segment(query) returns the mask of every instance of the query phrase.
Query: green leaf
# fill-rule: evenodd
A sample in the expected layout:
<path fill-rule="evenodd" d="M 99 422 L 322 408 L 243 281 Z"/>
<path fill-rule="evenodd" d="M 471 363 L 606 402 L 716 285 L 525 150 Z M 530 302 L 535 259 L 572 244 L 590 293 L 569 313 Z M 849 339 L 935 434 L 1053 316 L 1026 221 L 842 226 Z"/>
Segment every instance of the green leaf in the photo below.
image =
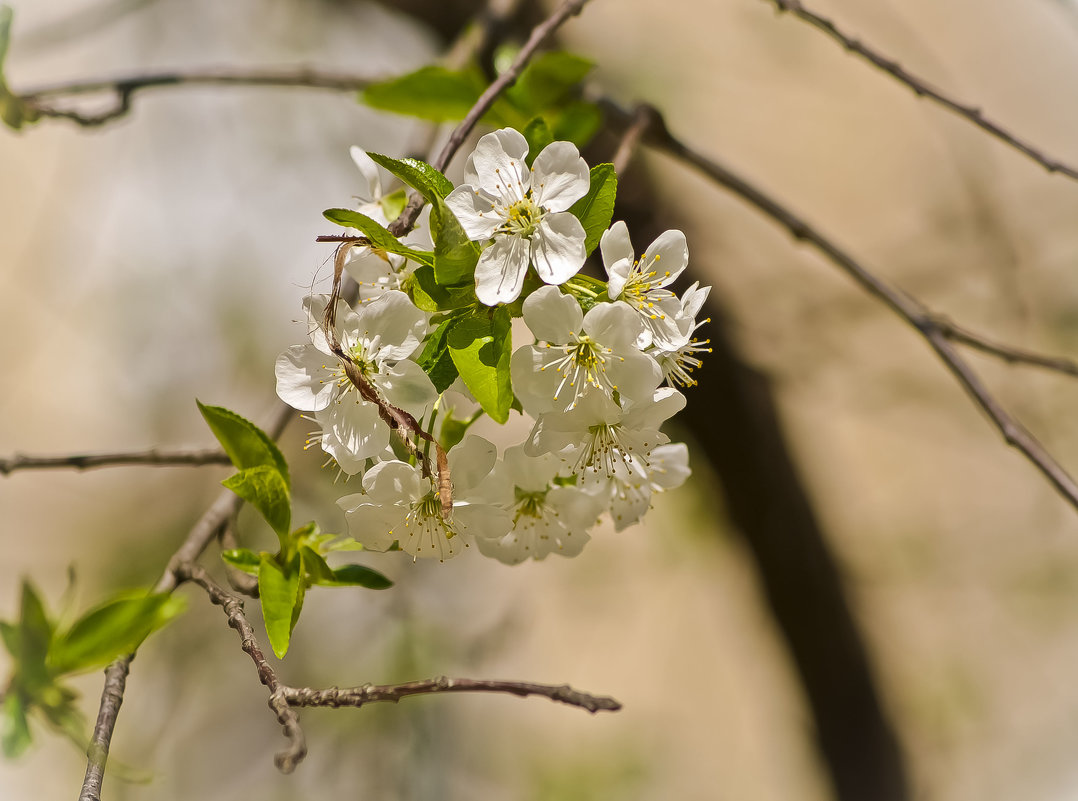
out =
<path fill-rule="evenodd" d="M 441 172 L 431 165 L 421 160 L 413 158 L 403 158 L 399 159 L 376 153 L 367 153 L 371 159 L 408 185 L 417 190 L 428 202 L 436 198 L 444 198 L 453 191 L 454 186 Z"/>
<path fill-rule="evenodd" d="M 333 541 L 328 543 L 322 548 L 325 552 L 348 551 L 356 551 L 365 550 L 362 545 L 351 537 L 343 537 L 337 538 L 335 537 Z"/>
<path fill-rule="evenodd" d="M 360 586 L 370 589 L 380 590 L 389 588 L 393 586 L 393 582 L 379 572 L 365 566 L 357 564 L 348 564 L 332 571 L 331 577 L 326 580 L 319 580 L 315 583 L 321 586 Z"/>
<path fill-rule="evenodd" d="M 15 625 L 4 621 L 0 621 L 0 639 L 11 656 L 14 661 L 19 661 L 21 648 L 19 643 L 20 639 L 18 630 Z"/>
<path fill-rule="evenodd" d="M 444 197 L 453 191 L 453 185 L 439 170 L 421 160 L 410 158 L 397 159 L 380 154 L 370 153 L 372 160 L 415 189 L 431 204 L 431 234 L 434 244 L 434 271 L 437 283 L 444 286 L 456 284 L 472 277 L 480 252 L 479 246 L 471 241 L 455 216 L 444 203 Z"/>
<path fill-rule="evenodd" d="M 381 197 L 380 205 L 383 213 L 388 220 L 394 220 L 402 213 L 407 203 L 407 192 L 402 188 Z"/>
<path fill-rule="evenodd" d="M 603 116 L 599 107 L 594 103 L 580 100 L 573 102 L 559 108 L 553 116 L 552 133 L 554 140 L 561 140 L 573 142 L 580 149 L 588 144 L 600 129 L 603 121 Z"/>
<path fill-rule="evenodd" d="M 460 442 L 464 437 L 467 431 L 470 426 L 470 422 L 466 420 L 459 420 L 451 416 L 443 419 L 440 429 L 440 433 L 438 439 L 444 450 L 448 451 Z"/>
<path fill-rule="evenodd" d="M 291 505 L 288 485 L 275 467 L 264 465 L 243 470 L 223 481 L 223 485 L 254 506 L 263 516 L 280 538 L 283 546 L 288 537 L 291 519 Z"/>
<path fill-rule="evenodd" d="M 340 226 L 358 229 L 368 239 L 374 247 L 384 251 L 401 255 L 425 265 L 433 266 L 434 260 L 433 253 L 415 250 L 403 244 L 379 223 L 357 211 L 336 208 L 324 211 L 323 214 L 326 219 Z"/>
<path fill-rule="evenodd" d="M 22 586 L 20 608 L 20 619 L 18 625 L 18 644 L 20 672 L 28 684 L 35 685 L 49 682 L 48 674 L 45 665 L 53 636 L 54 630 L 39 594 L 28 579 L 24 579 Z"/>
<path fill-rule="evenodd" d="M 257 576 L 260 564 L 260 556 L 249 549 L 241 548 L 222 551 L 221 556 L 225 563 L 243 572 Z"/>
<path fill-rule="evenodd" d="M 561 51 L 550 51 L 538 55 L 527 66 L 516 83 L 508 93 L 509 98 L 518 106 L 535 114 L 557 106 L 579 85 L 594 67 L 594 62 L 573 54 Z"/>
<path fill-rule="evenodd" d="M 333 581 L 333 571 L 326 562 L 323 557 L 308 546 L 303 546 L 300 550 L 303 566 L 306 573 L 314 584 L 320 584 L 326 580 Z"/>
<path fill-rule="evenodd" d="M 31 744 L 32 739 L 28 724 L 25 706 L 19 693 L 9 690 L 4 699 L 3 707 L 0 711 L 0 749 L 6 758 L 13 759 L 21 755 Z"/>
<path fill-rule="evenodd" d="M 117 657 L 135 652 L 143 640 L 152 632 L 162 627 L 180 614 L 185 607 L 183 599 L 166 594 L 157 594 L 134 598 L 121 598 L 106 602 L 86 613 L 64 633 L 59 635 L 49 653 L 49 663 L 55 676 L 103 666 Z"/>
<path fill-rule="evenodd" d="M 275 468 L 284 480 L 286 487 L 290 485 L 288 465 L 283 455 L 271 438 L 256 425 L 243 417 L 223 407 L 205 405 L 196 400 L 199 409 L 211 430 L 236 468 L 240 470 L 267 465 Z"/>
<path fill-rule="evenodd" d="M 553 141 L 552 132 L 546 120 L 538 115 L 528 122 L 522 132 L 529 145 L 529 150 L 527 160 L 529 167 L 533 163 L 536 156 L 548 145 Z"/>
<path fill-rule="evenodd" d="M 262 556 L 258 574 L 259 592 L 264 621 L 272 649 L 278 658 L 283 658 L 287 652 L 296 617 L 294 613 L 299 602 L 300 586 L 299 554 L 291 559 L 286 568 L 282 567 L 273 556 L 267 555 Z"/>
<path fill-rule="evenodd" d="M 586 252 L 590 255 L 598 244 L 603 233 L 609 227 L 613 212 L 617 187 L 617 177 L 612 164 L 604 163 L 592 167 L 590 171 L 590 187 L 588 193 L 568 210 L 580 220 L 586 232 Z"/>
<path fill-rule="evenodd" d="M 458 309 L 477 303 L 473 282 L 455 286 L 443 286 L 438 283 L 432 266 L 422 266 L 415 270 L 405 283 L 405 289 L 417 307 L 424 311 L 433 312 Z"/>
<path fill-rule="evenodd" d="M 499 307 L 491 313 L 466 318 L 457 323 L 448 334 L 448 346 L 453 360 L 463 381 L 487 414 L 497 422 L 504 423 L 508 418 L 508 414 L 513 398 L 510 374 L 510 360 L 512 348 L 509 311 L 504 307 Z"/>
<path fill-rule="evenodd" d="M 369 85 L 360 94 L 361 101 L 374 108 L 438 122 L 454 121 L 462 119 L 474 105 L 487 86 L 478 71 L 457 72 L 439 66 L 427 65 L 412 73 Z"/>
<path fill-rule="evenodd" d="M 417 361 L 430 378 L 438 393 L 444 392 L 456 379 L 459 373 L 448 348 L 448 332 L 459 320 L 458 316 L 442 322 L 429 336 L 422 352 Z"/>

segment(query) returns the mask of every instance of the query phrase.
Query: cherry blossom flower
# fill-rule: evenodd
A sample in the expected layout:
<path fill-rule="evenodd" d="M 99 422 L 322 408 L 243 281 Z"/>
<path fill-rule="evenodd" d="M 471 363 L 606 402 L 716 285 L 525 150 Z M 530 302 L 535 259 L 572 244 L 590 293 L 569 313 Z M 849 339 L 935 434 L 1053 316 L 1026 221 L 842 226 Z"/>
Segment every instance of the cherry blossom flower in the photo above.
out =
<path fill-rule="evenodd" d="M 559 287 L 541 287 L 523 302 L 523 319 L 540 343 L 519 348 L 511 359 L 511 374 L 515 391 L 525 410 L 534 415 L 573 409 L 588 391 L 598 392 L 626 407 L 635 401 L 650 400 L 663 375 L 656 361 L 638 349 L 637 342 L 644 327 L 639 316 L 623 302 L 597 304 L 584 314 L 574 297 L 560 293 Z"/>
<path fill-rule="evenodd" d="M 655 447 L 648 457 L 648 465 L 646 469 L 634 458 L 618 464 L 611 477 L 590 472 L 584 479 L 583 488 L 594 495 L 609 509 L 616 532 L 638 522 L 650 508 L 653 494 L 676 488 L 686 481 L 691 472 L 688 466 L 688 451 L 685 443 L 672 443 Z"/>
<path fill-rule="evenodd" d="M 699 355 L 712 352 L 709 340 L 693 339 L 692 334 L 709 319 L 696 322 L 696 317 L 699 313 L 710 291 L 710 287 L 699 288 L 699 282 L 695 282 L 686 291 L 680 301 L 680 309 L 676 317 L 679 328 L 684 334 L 681 344 L 674 347 L 658 346 L 648 351 L 658 362 L 668 386 L 694 386 L 697 382 L 691 375 L 692 371 L 703 363 Z"/>
<path fill-rule="evenodd" d="M 513 529 L 500 539 L 482 539 L 478 541 L 479 551 L 507 564 L 517 564 L 530 558 L 542 561 L 550 552 L 569 557 L 579 554 L 590 537 L 586 532 L 596 521 L 603 508 L 602 499 L 575 486 L 558 484 L 554 481 L 566 465 L 554 455 L 528 456 L 520 445 L 506 449 L 502 459 L 478 488 L 476 494 L 512 514 Z"/>
<path fill-rule="evenodd" d="M 289 347 L 276 360 L 277 394 L 288 404 L 302 411 L 313 412 L 323 431 L 322 447 L 334 457 L 347 474 L 358 472 L 368 459 L 382 452 L 389 442 L 389 429 L 380 416 L 377 404 L 363 398 L 344 371 L 317 324 L 324 312 L 328 296 L 315 296 L 306 300 L 311 344 Z M 404 293 L 391 291 L 356 312 L 340 301 L 336 317 L 336 333 L 342 348 L 351 358 L 357 369 L 386 401 L 416 416 L 423 416 L 438 395 L 429 378 L 416 363 L 407 360 L 418 348 L 427 328 L 426 315 L 414 307 Z"/>
<path fill-rule="evenodd" d="M 608 275 L 608 294 L 611 299 L 625 302 L 639 314 L 644 324 L 644 335 L 638 344 L 643 349 L 654 343 L 659 347 L 676 348 L 685 342 L 685 335 L 678 325 L 677 316 L 682 307 L 673 292 L 665 288 L 675 281 L 687 266 L 688 252 L 685 234 L 677 230 L 666 230 L 650 245 L 640 259 L 636 260 L 626 224 L 620 220 L 602 235 L 600 246 L 604 266 Z"/>
<path fill-rule="evenodd" d="M 522 133 L 507 127 L 482 137 L 466 163 L 465 182 L 446 197 L 446 202 L 473 241 L 493 240 L 480 256 L 475 273 L 477 297 L 486 305 L 513 302 L 520 294 L 529 263 L 545 283 L 558 285 L 577 273 L 586 259 L 585 232 L 581 223 L 568 209 L 588 191 L 590 184 L 589 168 L 572 142 L 553 142 L 537 155 L 530 169 L 525 162 L 529 147 Z"/>
<path fill-rule="evenodd" d="M 442 504 L 434 479 L 423 475 L 420 467 L 396 460 L 380 462 L 365 473 L 362 483 L 364 492 L 341 497 L 337 503 L 344 511 L 350 535 L 369 550 L 386 551 L 396 542 L 403 551 L 417 558 L 437 558 L 442 561 L 457 555 L 470 546 L 471 538 L 494 539 L 503 537 L 513 525 L 509 512 L 474 498 L 473 490 L 490 471 L 497 457 L 497 450 L 493 444 L 477 436 L 470 436 L 448 454 L 453 490 L 452 510 L 448 517 L 443 517 Z"/>

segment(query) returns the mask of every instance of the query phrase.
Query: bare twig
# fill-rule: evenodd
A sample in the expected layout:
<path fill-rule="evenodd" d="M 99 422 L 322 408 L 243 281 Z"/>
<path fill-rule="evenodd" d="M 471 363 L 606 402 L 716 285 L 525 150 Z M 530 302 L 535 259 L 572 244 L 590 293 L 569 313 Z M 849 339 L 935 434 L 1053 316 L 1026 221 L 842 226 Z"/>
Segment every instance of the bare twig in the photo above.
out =
<path fill-rule="evenodd" d="M 220 69 L 135 75 L 81 82 L 67 82 L 42 87 L 20 94 L 20 98 L 42 116 L 68 119 L 84 127 L 99 126 L 124 116 L 131 110 L 133 96 L 138 92 L 152 88 L 232 85 L 230 86 L 317 88 L 338 91 L 357 91 L 372 82 L 368 77 L 322 71 L 302 67 L 298 69 L 233 70 Z M 46 100 L 106 92 L 113 95 L 113 104 L 101 112 L 90 114 L 49 104 Z"/>
<path fill-rule="evenodd" d="M 581 708 L 593 713 L 600 711 L 619 711 L 623 705 L 611 697 L 594 695 L 573 689 L 570 685 L 553 685 L 497 680 L 456 679 L 440 677 L 392 685 L 364 685 L 359 687 L 318 689 L 304 688 L 286 688 L 284 693 L 291 707 L 360 707 L 373 702 L 397 702 L 403 698 L 414 695 L 444 693 L 500 693 L 521 696 L 539 695 L 554 701 Z"/>
<path fill-rule="evenodd" d="M 878 299 L 922 335 L 966 392 L 997 428 L 1007 443 L 1021 452 L 1074 508 L 1078 510 L 1078 484 L 1030 432 L 1025 429 L 990 393 L 973 370 L 953 346 L 940 318 L 920 302 L 875 274 L 801 217 L 757 186 L 716 161 L 683 143 L 666 128 L 660 115 L 647 133 L 647 141 L 701 172 L 717 184 L 729 190 L 787 229 L 794 238 L 811 244 L 870 294 Z M 609 115 L 628 126 L 631 115 L 607 99 L 603 104 Z"/>
<path fill-rule="evenodd" d="M 241 639 L 241 648 L 254 662 L 260 682 L 270 690 L 269 706 L 274 712 L 289 742 L 288 748 L 275 755 L 275 763 L 279 770 L 286 774 L 291 773 L 307 753 L 305 738 L 299 724 L 298 716 L 290 707 L 285 692 L 290 689 L 281 684 L 259 645 L 255 633 L 246 616 L 242 599 L 232 595 L 216 584 L 202 567 L 187 562 L 176 569 L 180 581 L 191 581 L 206 591 L 212 603 L 221 607 L 225 613 L 230 627 L 237 631 Z"/>
<path fill-rule="evenodd" d="M 454 129 L 446 143 L 432 162 L 433 166 L 444 172 L 449 163 L 479 121 L 504 91 L 516 81 L 523 69 L 539 48 L 555 31 L 571 17 L 577 15 L 589 0 L 566 0 L 553 14 L 533 29 L 527 41 L 509 67 L 486 89 L 466 116 Z M 423 197 L 414 191 L 400 216 L 388 227 L 389 231 L 398 237 L 409 231 L 414 224 L 424 203 Z"/>
<path fill-rule="evenodd" d="M 848 35 L 838 28 L 835 23 L 806 8 L 800 0 L 765 0 L 775 5 L 779 12 L 788 12 L 828 35 L 847 50 L 856 54 L 905 85 L 920 97 L 928 98 L 980 128 L 1039 164 L 1052 174 L 1057 172 L 1073 179 L 1078 179 L 1078 169 L 1048 155 L 1040 149 L 1013 134 L 991 119 L 985 116 L 979 107 L 960 102 L 905 69 L 896 61 L 884 55 L 874 48 Z"/>
<path fill-rule="evenodd" d="M 83 784 L 78 801 L 100 801 L 101 788 L 113 730 L 123 700 L 128 672 L 133 655 L 113 661 L 105 670 L 105 681 L 94 731 L 87 752 L 88 762 Z"/>
<path fill-rule="evenodd" d="M 624 131 L 612 160 L 615 172 L 619 176 L 626 170 L 641 142 L 643 136 L 655 120 L 656 110 L 652 107 L 642 103 L 634 110 L 631 121 Z"/>
<path fill-rule="evenodd" d="M 154 448 L 146 451 L 77 454 L 58 456 L 35 456 L 17 453 L 11 457 L 0 459 L 0 474 L 6 475 L 19 470 L 67 468 L 81 470 L 104 467 L 141 465 L 146 466 L 197 466 L 213 464 L 229 464 L 229 458 L 220 448 L 180 450 L 167 451 Z"/>
<path fill-rule="evenodd" d="M 947 339 L 983 352 L 1012 364 L 1024 364 L 1041 368 L 1078 378 L 1078 362 L 1068 358 L 1048 356 L 1031 351 L 996 342 L 959 325 L 940 315 L 935 315 L 934 324 Z"/>

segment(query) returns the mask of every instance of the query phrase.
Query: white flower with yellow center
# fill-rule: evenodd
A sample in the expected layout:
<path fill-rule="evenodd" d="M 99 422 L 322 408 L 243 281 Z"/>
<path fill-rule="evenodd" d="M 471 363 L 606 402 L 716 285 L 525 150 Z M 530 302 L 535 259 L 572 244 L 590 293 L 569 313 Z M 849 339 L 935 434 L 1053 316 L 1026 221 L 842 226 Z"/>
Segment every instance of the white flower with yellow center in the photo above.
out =
<path fill-rule="evenodd" d="M 644 323 L 644 335 L 638 344 L 644 349 L 653 343 L 658 347 L 676 348 L 685 342 L 685 335 L 678 325 L 677 316 L 681 310 L 681 305 L 673 292 L 665 288 L 675 281 L 688 265 L 688 251 L 685 235 L 679 230 L 666 230 L 648 247 L 643 256 L 636 260 L 626 224 L 620 220 L 604 233 L 600 241 L 600 248 L 605 269 L 608 275 L 608 294 L 611 299 L 623 301 L 635 310 Z"/>
<path fill-rule="evenodd" d="M 322 447 L 350 474 L 360 471 L 367 459 L 381 453 L 389 443 L 389 427 L 381 418 L 377 404 L 363 397 L 345 373 L 318 325 L 325 311 L 327 295 L 305 299 L 311 344 L 290 347 L 278 356 L 275 367 L 278 396 L 294 408 L 315 413 L 315 419 L 323 428 Z M 418 348 L 427 328 L 426 316 L 401 292 L 391 291 L 355 312 L 339 301 L 336 318 L 336 334 L 343 350 L 370 385 L 385 401 L 418 417 L 422 417 L 437 398 L 436 390 L 422 368 L 408 359 Z"/>
<path fill-rule="evenodd" d="M 651 401 L 637 404 L 625 411 L 604 395 L 595 392 L 585 395 L 574 409 L 563 413 L 542 414 L 537 420 L 524 446 L 525 453 L 532 456 L 552 452 L 572 465 L 572 471 L 579 476 L 585 477 L 589 472 L 601 477 L 614 478 L 631 470 L 634 462 L 646 470 L 653 449 L 670 441 L 659 429 L 662 423 L 685 407 L 685 397 L 677 390 L 663 387 L 654 391 Z"/>
<path fill-rule="evenodd" d="M 710 322 L 709 318 L 697 322 L 696 317 L 699 313 L 710 291 L 710 287 L 699 288 L 699 282 L 695 282 L 685 292 L 679 303 L 680 309 L 676 318 L 680 328 L 685 334 L 680 346 L 672 347 L 658 346 L 648 351 L 657 360 L 668 386 L 694 386 L 698 382 L 691 375 L 692 371 L 702 365 L 701 354 L 713 352 L 709 346 L 710 340 L 698 340 L 692 336 L 699 327 L 705 323 Z"/>
<path fill-rule="evenodd" d="M 572 142 L 553 142 L 540 152 L 529 169 L 525 160 L 529 144 L 519 132 L 507 127 L 482 137 L 466 163 L 465 182 L 446 197 L 446 202 L 472 241 L 492 241 L 482 252 L 475 270 L 476 292 L 480 301 L 489 306 L 511 302 L 519 296 L 529 264 L 533 265 L 540 278 L 548 284 L 562 284 L 580 270 L 586 257 L 586 234 L 581 222 L 567 210 L 589 191 L 590 182 L 589 169 Z"/>
<path fill-rule="evenodd" d="M 585 315 L 574 297 L 561 293 L 558 287 L 541 287 L 523 302 L 523 319 L 539 342 L 518 349 L 511 359 L 511 373 L 514 389 L 524 409 L 533 415 L 573 409 L 588 392 L 597 392 L 623 406 L 649 399 L 662 380 L 661 370 L 654 359 L 637 348 L 637 341 L 642 331 L 642 322 L 630 307 L 621 302 L 596 304 Z"/>
<path fill-rule="evenodd" d="M 619 465 L 612 476 L 607 476 L 591 473 L 586 476 L 582 484 L 583 488 L 597 497 L 604 506 L 608 506 L 615 529 L 619 531 L 639 521 L 650 508 L 653 495 L 682 485 L 691 473 L 688 464 L 688 451 L 685 443 L 672 443 L 655 447 L 648 457 L 648 464 L 646 468 L 636 460 L 629 460 Z"/>
<path fill-rule="evenodd" d="M 502 459 L 477 489 L 477 495 L 512 514 L 513 529 L 502 538 L 478 540 L 480 552 L 508 564 L 517 564 L 528 559 L 542 560 L 551 553 L 569 557 L 579 554 L 589 538 L 587 531 L 596 521 L 603 508 L 602 499 L 575 486 L 559 483 L 555 480 L 566 465 L 552 453 L 535 457 L 526 455 L 521 445 L 507 449 Z"/>
<path fill-rule="evenodd" d="M 447 454 L 453 489 L 452 509 L 447 516 L 443 514 L 442 502 L 433 479 L 424 475 L 420 467 L 397 461 L 383 461 L 371 468 L 363 477 L 363 492 L 342 497 L 337 502 L 344 511 L 350 535 L 369 550 L 386 551 L 397 541 L 401 550 L 417 558 L 436 558 L 442 561 L 457 555 L 470 545 L 473 536 L 481 540 L 502 538 L 512 528 L 512 518 L 507 511 L 484 502 L 475 496 L 474 489 L 490 471 L 497 457 L 496 447 L 480 437 L 470 436 Z"/>

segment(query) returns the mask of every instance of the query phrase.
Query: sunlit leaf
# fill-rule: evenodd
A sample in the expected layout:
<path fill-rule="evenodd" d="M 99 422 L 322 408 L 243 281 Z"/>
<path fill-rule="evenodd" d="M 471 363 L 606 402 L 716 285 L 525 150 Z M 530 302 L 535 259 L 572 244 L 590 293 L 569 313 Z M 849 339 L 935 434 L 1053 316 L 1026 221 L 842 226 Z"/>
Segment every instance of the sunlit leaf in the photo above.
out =
<path fill-rule="evenodd" d="M 256 508 L 263 516 L 280 538 L 283 544 L 288 540 L 291 518 L 291 508 L 289 490 L 284 479 L 275 467 L 264 465 L 246 469 L 224 480 L 222 484 Z"/>
<path fill-rule="evenodd" d="M 288 486 L 290 482 L 287 463 L 278 447 L 269 436 L 253 423 L 232 411 L 222 407 L 205 405 L 196 400 L 199 409 L 211 430 L 234 465 L 239 470 L 266 465 L 275 467 Z"/>
<path fill-rule="evenodd" d="M 298 554 L 283 568 L 274 557 L 267 555 L 262 556 L 258 574 L 260 601 L 266 628 L 272 649 L 278 658 L 283 658 L 288 649 L 291 635 L 295 624 L 294 612 L 297 606 L 301 584 L 300 575 L 300 559 Z"/>

